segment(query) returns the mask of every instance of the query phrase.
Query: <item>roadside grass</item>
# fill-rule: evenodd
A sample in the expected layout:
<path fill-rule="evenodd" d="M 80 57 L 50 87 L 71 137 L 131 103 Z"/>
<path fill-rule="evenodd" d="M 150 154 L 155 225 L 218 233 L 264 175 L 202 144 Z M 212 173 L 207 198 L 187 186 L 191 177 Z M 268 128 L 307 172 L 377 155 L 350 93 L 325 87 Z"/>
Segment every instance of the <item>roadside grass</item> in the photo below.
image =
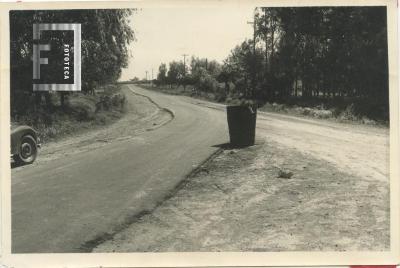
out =
<path fill-rule="evenodd" d="M 331 120 L 343 123 L 351 123 L 387 127 L 389 126 L 388 111 L 383 111 L 381 106 L 371 103 L 371 101 L 365 101 L 333 99 L 329 99 L 315 98 L 304 102 L 301 98 L 292 98 L 282 103 L 274 102 L 267 102 L 259 107 L 260 111 L 270 112 L 327 120 Z M 196 90 L 193 86 L 188 85 L 185 90 L 182 85 L 178 87 L 160 86 L 152 86 L 144 84 L 140 84 L 139 86 L 146 89 L 158 91 L 166 94 L 187 96 L 203 100 L 220 103 L 227 104 L 234 102 L 235 96 L 223 96 L 219 94 L 211 92 L 204 92 Z"/>
<path fill-rule="evenodd" d="M 37 130 L 41 139 L 42 143 L 44 143 L 93 129 L 102 126 L 110 124 L 122 117 L 125 112 L 125 96 L 121 91 L 119 85 L 108 85 L 103 87 L 93 95 L 85 95 L 82 93 L 73 93 L 69 95 L 63 108 L 59 102 L 59 96 L 52 94 L 52 100 L 53 106 L 48 108 L 39 108 L 35 111 L 27 115 L 11 119 L 13 125 L 27 125 L 32 127 Z"/>
<path fill-rule="evenodd" d="M 328 107 L 321 103 L 316 104 L 308 106 L 304 105 L 288 104 L 282 104 L 274 102 L 269 104 L 268 102 L 258 109 L 261 111 L 279 113 L 305 117 L 329 120 L 332 120 L 344 123 L 354 123 L 359 124 L 379 126 L 388 127 L 389 125 L 388 120 L 378 119 L 371 119 L 375 116 L 367 116 L 361 112 L 357 111 L 357 107 L 354 103 L 350 103 L 346 105 L 341 105 Z M 371 110 L 375 109 L 372 106 Z"/>
<path fill-rule="evenodd" d="M 152 90 L 160 92 L 171 95 L 181 95 L 209 101 L 214 102 L 223 103 L 225 102 L 220 99 L 222 98 L 218 98 L 218 94 L 212 93 L 214 92 L 203 92 L 195 89 L 193 86 L 189 85 L 184 89 L 182 85 L 178 87 L 174 86 L 172 88 L 168 86 L 152 86 L 144 84 L 138 84 L 137 86 L 141 87 L 145 89 Z"/>

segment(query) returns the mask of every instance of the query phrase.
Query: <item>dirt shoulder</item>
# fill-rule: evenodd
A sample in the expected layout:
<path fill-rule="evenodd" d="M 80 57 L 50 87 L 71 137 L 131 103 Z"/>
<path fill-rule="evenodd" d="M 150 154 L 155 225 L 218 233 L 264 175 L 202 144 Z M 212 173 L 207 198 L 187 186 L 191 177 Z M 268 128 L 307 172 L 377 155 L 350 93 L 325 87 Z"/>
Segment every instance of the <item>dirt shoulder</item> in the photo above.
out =
<path fill-rule="evenodd" d="M 199 168 L 195 174 L 188 178 L 175 195 L 163 203 L 151 213 L 144 215 L 126 229 L 95 249 L 94 252 L 137 252 L 192 251 L 358 251 L 375 251 L 389 250 L 389 182 L 381 180 L 367 180 L 339 169 L 326 160 L 322 160 L 276 142 L 263 139 L 257 145 L 244 149 L 226 149 Z"/>

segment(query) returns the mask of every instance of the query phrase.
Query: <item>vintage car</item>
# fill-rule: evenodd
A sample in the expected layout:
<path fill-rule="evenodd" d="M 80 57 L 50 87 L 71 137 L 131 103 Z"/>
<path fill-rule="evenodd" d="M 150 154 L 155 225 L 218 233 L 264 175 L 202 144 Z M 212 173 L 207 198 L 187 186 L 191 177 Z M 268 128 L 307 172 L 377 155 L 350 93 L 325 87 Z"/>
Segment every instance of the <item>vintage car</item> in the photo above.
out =
<path fill-rule="evenodd" d="M 32 128 L 28 126 L 11 126 L 11 155 L 16 163 L 22 165 L 26 164 L 30 164 L 34 162 L 37 156 L 38 152 L 38 148 L 40 148 L 40 141 L 36 131 Z"/>

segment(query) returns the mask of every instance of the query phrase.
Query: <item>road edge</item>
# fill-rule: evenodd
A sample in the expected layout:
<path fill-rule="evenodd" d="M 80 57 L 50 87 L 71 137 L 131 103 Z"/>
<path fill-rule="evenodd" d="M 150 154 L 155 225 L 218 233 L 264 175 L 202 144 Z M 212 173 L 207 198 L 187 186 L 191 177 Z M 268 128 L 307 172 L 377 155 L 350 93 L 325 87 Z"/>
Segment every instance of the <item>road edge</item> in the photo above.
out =
<path fill-rule="evenodd" d="M 172 117 L 173 118 L 160 126 L 167 124 L 165 123 L 167 123 L 171 121 L 175 118 L 175 113 L 171 110 L 167 108 L 163 107 L 162 107 L 152 99 L 148 96 L 140 93 L 135 92 L 133 89 L 128 86 L 129 90 L 134 94 L 139 96 L 144 97 L 146 98 L 158 108 L 161 110 L 163 110 L 170 114 Z"/>
<path fill-rule="evenodd" d="M 172 197 L 189 182 L 189 180 L 201 171 L 202 167 L 206 165 L 215 158 L 223 152 L 224 148 L 218 148 L 210 155 L 187 174 L 170 190 L 158 201 L 155 202 L 150 209 L 145 209 L 138 211 L 131 215 L 127 215 L 124 220 L 123 220 L 114 227 L 111 232 L 105 232 L 100 234 L 96 236 L 92 239 L 87 241 L 80 245 L 77 249 L 78 252 L 87 253 L 92 252 L 96 247 L 105 242 L 112 239 L 116 235 L 124 230 L 144 216 L 150 214 L 166 201 Z M 175 113 L 171 110 L 167 108 L 162 107 L 148 96 L 135 92 L 132 88 L 128 87 L 133 94 L 141 96 L 146 98 L 160 109 L 166 111 L 173 117 L 163 124 L 156 127 L 158 128 L 171 122 L 175 117 Z"/>
<path fill-rule="evenodd" d="M 197 173 L 201 172 L 201 168 L 206 165 L 214 159 L 221 154 L 224 149 L 219 148 L 203 161 L 195 168 L 191 171 L 168 192 L 161 200 L 157 201 L 151 209 L 144 209 L 135 213 L 132 215 L 128 215 L 123 222 L 118 224 L 113 228 L 112 232 L 106 232 L 98 235 L 94 238 L 90 240 L 83 243 L 77 248 L 78 252 L 85 253 L 91 253 L 94 249 L 100 245 L 105 242 L 113 239 L 113 237 L 126 229 L 131 225 L 138 221 L 143 217 L 152 213 L 166 201 L 171 198 L 188 183 L 190 179 L 194 177 Z"/>

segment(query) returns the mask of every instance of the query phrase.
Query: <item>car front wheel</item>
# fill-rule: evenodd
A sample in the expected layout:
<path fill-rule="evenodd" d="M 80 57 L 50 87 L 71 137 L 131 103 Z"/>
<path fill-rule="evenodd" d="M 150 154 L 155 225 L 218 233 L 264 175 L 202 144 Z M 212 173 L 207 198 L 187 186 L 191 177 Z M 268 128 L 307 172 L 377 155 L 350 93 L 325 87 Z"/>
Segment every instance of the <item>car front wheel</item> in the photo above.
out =
<path fill-rule="evenodd" d="M 27 135 L 22 137 L 18 154 L 14 155 L 14 159 L 17 163 L 22 164 L 30 164 L 34 162 L 37 156 L 37 151 L 38 153 L 36 141 L 31 135 Z"/>

